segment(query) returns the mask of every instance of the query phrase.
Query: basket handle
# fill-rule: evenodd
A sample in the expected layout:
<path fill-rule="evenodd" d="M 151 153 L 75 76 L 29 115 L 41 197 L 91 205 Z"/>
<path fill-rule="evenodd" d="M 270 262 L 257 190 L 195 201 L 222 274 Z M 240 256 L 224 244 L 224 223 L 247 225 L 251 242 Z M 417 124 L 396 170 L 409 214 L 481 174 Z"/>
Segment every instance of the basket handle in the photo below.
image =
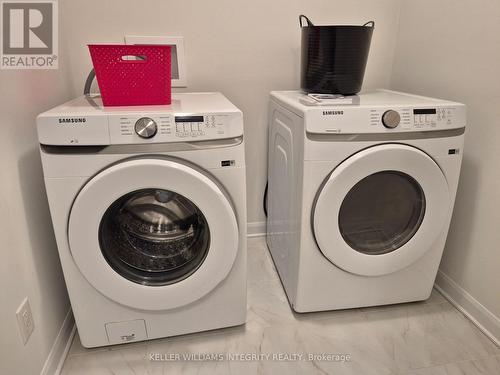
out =
<path fill-rule="evenodd" d="M 306 26 L 314 26 L 314 25 L 309 19 L 307 16 L 301 14 L 299 17 L 299 24 L 301 28 L 304 27 L 302 20 L 303 21 L 304 18 L 306 21 Z"/>
<path fill-rule="evenodd" d="M 88 97 L 90 94 L 91 87 L 96 75 L 94 69 L 91 69 L 86 79 L 84 86 L 83 94 Z M 120 57 L 120 61 L 125 62 L 143 62 L 146 60 L 144 55 L 124 55 Z M 126 56 L 133 56 L 138 57 L 138 60 L 125 60 L 122 58 Z"/>
<path fill-rule="evenodd" d="M 363 26 L 370 27 L 374 28 L 375 26 L 375 22 L 373 21 L 369 21 L 364 24 L 363 25 Z"/>
<path fill-rule="evenodd" d="M 120 58 L 120 62 L 125 63 L 135 63 L 140 62 L 138 63 L 143 63 L 148 59 L 146 55 L 143 54 L 139 55 L 131 54 L 127 54 L 125 55 L 121 55 Z"/>

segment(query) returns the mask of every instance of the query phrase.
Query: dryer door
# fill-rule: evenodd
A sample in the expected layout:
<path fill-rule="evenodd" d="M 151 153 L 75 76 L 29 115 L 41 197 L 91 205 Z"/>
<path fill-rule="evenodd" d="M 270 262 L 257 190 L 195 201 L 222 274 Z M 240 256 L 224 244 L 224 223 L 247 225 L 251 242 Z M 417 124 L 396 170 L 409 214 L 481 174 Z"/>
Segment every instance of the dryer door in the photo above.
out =
<path fill-rule="evenodd" d="M 238 249 L 238 226 L 232 205 L 219 186 L 209 177 L 187 165 L 170 160 L 145 158 L 125 161 L 107 168 L 92 178 L 79 193 L 73 204 L 69 217 L 68 232 L 70 249 L 75 262 L 84 276 L 96 289 L 109 298 L 124 305 L 145 310 L 158 310 L 174 308 L 188 304 L 209 293 L 227 276 L 233 265 Z"/>
<path fill-rule="evenodd" d="M 440 234 L 450 212 L 450 199 L 447 181 L 437 163 L 423 152 L 413 147 L 397 144 L 383 144 L 366 149 L 348 158 L 333 170 L 318 193 L 312 215 L 314 234 L 320 250 L 332 263 L 349 272 L 361 275 L 372 276 L 388 274 L 404 268 L 416 261 L 429 249 Z"/>

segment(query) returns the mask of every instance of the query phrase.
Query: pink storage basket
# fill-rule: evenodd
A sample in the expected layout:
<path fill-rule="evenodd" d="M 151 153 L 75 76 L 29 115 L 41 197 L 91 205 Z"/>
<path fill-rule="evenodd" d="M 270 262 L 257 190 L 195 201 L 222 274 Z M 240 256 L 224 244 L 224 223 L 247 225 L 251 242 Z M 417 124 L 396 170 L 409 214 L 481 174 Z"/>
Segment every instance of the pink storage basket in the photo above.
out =
<path fill-rule="evenodd" d="M 162 105 L 167 105 L 171 103 L 171 47 L 166 45 L 88 45 L 96 75 L 104 106 Z"/>

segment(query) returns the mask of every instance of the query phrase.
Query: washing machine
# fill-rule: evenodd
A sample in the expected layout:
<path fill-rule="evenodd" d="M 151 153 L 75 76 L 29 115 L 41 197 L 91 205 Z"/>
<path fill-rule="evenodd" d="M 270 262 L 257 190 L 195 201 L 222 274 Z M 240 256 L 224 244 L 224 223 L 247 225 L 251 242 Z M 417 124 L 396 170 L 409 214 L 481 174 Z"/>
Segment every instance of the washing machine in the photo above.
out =
<path fill-rule="evenodd" d="M 459 103 L 385 90 L 377 90 L 345 98 L 318 100 L 294 91 L 270 93 L 267 244 L 292 308 L 298 313 L 400 303 L 427 299 L 430 295 L 443 251 L 452 214 L 462 160 L 466 117 L 465 106 Z"/>
<path fill-rule="evenodd" d="M 103 107 L 100 98 L 95 96 L 81 97 L 39 115 L 37 121 L 41 156 L 48 200 L 64 276 L 81 341 L 84 347 L 95 347 L 184 334 L 243 324 L 246 318 L 246 210 L 245 163 L 242 113 L 220 93 L 183 93 L 174 95 L 170 106 L 130 107 Z"/>

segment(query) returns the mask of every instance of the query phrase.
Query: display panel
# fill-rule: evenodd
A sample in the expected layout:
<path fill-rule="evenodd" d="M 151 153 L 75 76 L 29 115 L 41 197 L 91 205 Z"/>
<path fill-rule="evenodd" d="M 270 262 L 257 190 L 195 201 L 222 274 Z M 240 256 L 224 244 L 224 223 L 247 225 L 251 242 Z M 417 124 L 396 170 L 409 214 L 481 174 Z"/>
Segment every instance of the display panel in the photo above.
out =
<path fill-rule="evenodd" d="M 204 122 L 204 117 L 202 116 L 175 116 L 175 122 L 183 123 L 185 122 L 189 123 L 194 122 Z"/>
<path fill-rule="evenodd" d="M 414 115 L 419 115 L 432 114 L 436 114 L 436 109 L 434 108 L 429 108 L 427 109 L 414 109 L 413 112 Z"/>

